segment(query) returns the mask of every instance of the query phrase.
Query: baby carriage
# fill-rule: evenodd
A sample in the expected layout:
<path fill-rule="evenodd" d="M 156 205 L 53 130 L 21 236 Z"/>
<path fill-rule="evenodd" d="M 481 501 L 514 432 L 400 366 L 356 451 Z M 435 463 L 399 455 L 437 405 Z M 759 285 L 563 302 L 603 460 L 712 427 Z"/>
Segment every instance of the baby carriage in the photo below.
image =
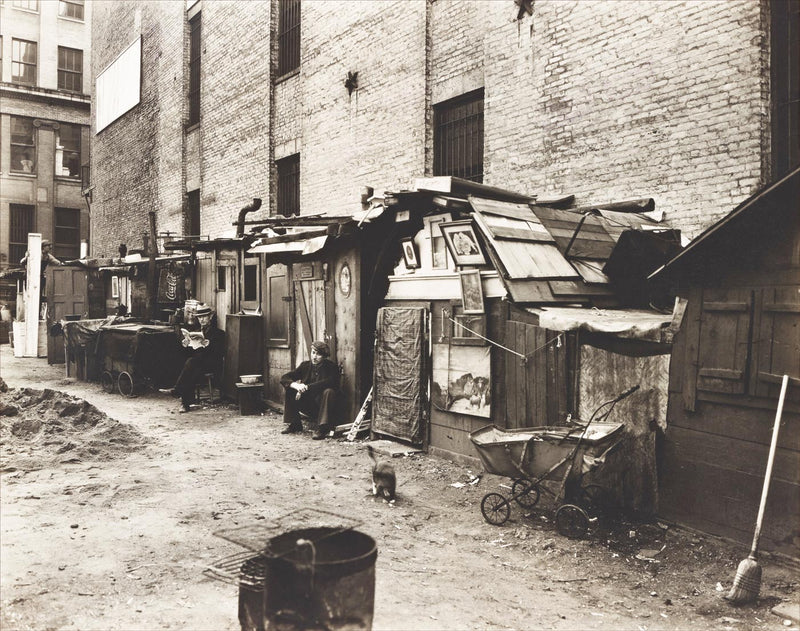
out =
<path fill-rule="evenodd" d="M 584 537 L 594 514 L 602 506 L 605 489 L 597 484 L 584 484 L 584 475 L 603 465 L 606 457 L 620 445 L 623 424 L 605 422 L 615 405 L 638 390 L 638 385 L 600 405 L 585 424 L 576 423 L 569 427 L 551 426 L 506 430 L 490 425 L 471 433 L 470 437 L 487 472 L 512 478 L 511 497 L 495 492 L 486 494 L 481 501 L 481 512 L 488 523 L 500 526 L 510 518 L 512 501 L 525 509 L 531 509 L 539 502 L 541 490 L 554 496 L 556 527 L 559 533 L 570 538 Z"/>

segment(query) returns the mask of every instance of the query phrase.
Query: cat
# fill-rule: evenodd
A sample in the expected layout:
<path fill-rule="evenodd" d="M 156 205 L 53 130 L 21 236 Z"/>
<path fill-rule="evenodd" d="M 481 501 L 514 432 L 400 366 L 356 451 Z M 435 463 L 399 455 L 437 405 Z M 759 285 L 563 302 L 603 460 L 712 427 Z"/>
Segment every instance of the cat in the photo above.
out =
<path fill-rule="evenodd" d="M 386 462 L 379 462 L 371 445 L 367 445 L 367 450 L 374 463 L 372 470 L 372 492 L 373 496 L 379 496 L 390 502 L 394 502 L 396 490 L 396 475 L 394 467 L 390 464 Z"/>

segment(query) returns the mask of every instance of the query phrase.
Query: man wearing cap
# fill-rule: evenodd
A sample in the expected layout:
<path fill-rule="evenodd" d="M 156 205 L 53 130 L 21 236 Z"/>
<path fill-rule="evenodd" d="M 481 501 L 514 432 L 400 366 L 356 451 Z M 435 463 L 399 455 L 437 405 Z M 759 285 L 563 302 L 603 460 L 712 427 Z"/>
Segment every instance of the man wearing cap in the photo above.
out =
<path fill-rule="evenodd" d="M 62 262 L 51 253 L 52 244 L 49 240 L 43 239 L 41 242 L 41 256 L 40 273 L 41 277 L 40 286 L 40 292 L 43 299 L 46 297 L 46 275 L 45 273 L 48 265 L 51 264 L 58 266 L 62 266 L 65 264 Z M 27 250 L 25 254 L 20 260 L 20 265 L 26 265 L 30 253 Z"/>
<path fill-rule="evenodd" d="M 190 354 L 186 361 L 174 387 L 160 390 L 160 392 L 170 394 L 174 396 L 180 396 L 182 405 L 180 412 L 189 412 L 195 399 L 196 384 L 201 380 L 206 373 L 215 372 L 221 366 L 224 349 L 224 333 L 216 327 L 215 316 L 209 306 L 202 304 L 197 307 L 195 314 L 197 324 L 191 328 L 196 330 L 181 329 L 181 342 Z"/>
<path fill-rule="evenodd" d="M 311 360 L 302 362 L 296 369 L 285 374 L 280 381 L 285 390 L 284 405 L 284 421 L 287 425 L 282 433 L 287 434 L 301 432 L 303 428 L 300 416 L 301 411 L 318 422 L 318 428 L 312 439 L 317 440 L 325 438 L 331 430 L 331 423 L 340 381 L 339 367 L 328 359 L 330 352 L 329 346 L 324 341 L 316 341 L 312 343 L 310 352 Z"/>

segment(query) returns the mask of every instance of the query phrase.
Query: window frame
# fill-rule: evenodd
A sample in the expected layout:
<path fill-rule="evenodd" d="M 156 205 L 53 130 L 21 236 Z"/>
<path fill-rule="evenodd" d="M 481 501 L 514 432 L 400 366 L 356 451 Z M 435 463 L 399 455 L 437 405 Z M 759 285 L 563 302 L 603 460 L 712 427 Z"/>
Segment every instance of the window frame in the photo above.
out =
<path fill-rule="evenodd" d="M 295 153 L 275 161 L 277 174 L 277 183 L 276 208 L 277 214 L 287 217 L 297 216 L 301 215 L 300 200 L 300 153 Z"/>
<path fill-rule="evenodd" d="M 256 255 L 244 258 L 242 266 L 241 277 L 241 291 L 240 308 L 249 309 L 255 309 L 259 306 L 260 294 L 260 257 Z M 255 283 L 254 294 L 252 297 L 247 294 L 247 275 L 249 269 L 253 269 Z"/>
<path fill-rule="evenodd" d="M 58 46 L 57 75 L 57 89 L 60 91 L 81 94 L 83 93 L 83 50 L 62 46 Z M 64 54 L 64 61 L 69 55 L 69 53 L 77 53 L 72 60 L 73 62 L 77 56 L 78 63 L 74 64 L 80 69 L 70 68 L 66 64 L 62 66 L 62 51 Z M 71 83 L 76 83 L 75 78 L 77 75 L 77 90 L 73 87 L 66 87 L 67 82 L 66 79 L 71 79 Z M 64 80 L 62 86 L 62 78 Z"/>
<path fill-rule="evenodd" d="M 18 9 L 38 13 L 39 11 L 39 0 L 12 0 L 12 7 Z M 30 6 L 33 5 L 33 8 Z"/>
<path fill-rule="evenodd" d="M 187 125 L 192 126 L 200 123 L 200 116 L 202 45 L 202 22 L 201 20 L 202 12 L 198 12 L 188 20 L 189 28 L 189 72 L 188 105 L 189 109 Z"/>
<path fill-rule="evenodd" d="M 37 129 L 32 119 L 27 117 L 15 116 L 10 117 L 11 130 L 10 139 L 10 160 L 9 169 L 11 173 L 30 175 L 36 175 L 38 163 L 37 156 Z M 30 125 L 31 135 L 31 144 L 15 142 L 14 131 L 14 120 L 25 121 Z M 14 160 L 15 150 L 20 151 L 19 147 L 24 147 L 23 151 L 32 153 L 32 165 L 30 171 L 26 171 L 23 167 L 19 169 L 14 167 L 15 159 Z M 19 160 L 20 164 L 23 160 Z"/>
<path fill-rule="evenodd" d="M 77 259 L 80 255 L 81 217 L 81 213 L 80 209 L 65 207 L 55 207 L 53 217 L 53 253 L 56 258 L 62 259 Z M 65 232 L 74 233 L 74 242 L 64 240 L 59 237 Z M 68 215 L 75 219 L 74 225 L 64 222 L 63 218 Z"/>
<path fill-rule="evenodd" d="M 82 21 L 85 21 L 85 0 L 59 0 L 59 6 L 58 17 Z M 79 15 L 68 15 L 69 11 L 78 11 L 71 7 L 80 7 Z M 67 7 L 64 14 L 62 12 L 62 8 Z"/>
<path fill-rule="evenodd" d="M 38 77 L 38 42 L 30 40 L 26 40 L 21 38 L 12 38 L 12 48 L 11 67 L 12 71 L 11 78 L 12 83 L 18 85 L 36 86 Z M 34 55 L 34 61 L 31 62 L 18 59 L 16 54 L 18 50 L 16 44 L 23 44 L 33 45 Z M 33 79 L 29 82 L 16 79 L 14 73 L 14 68 L 21 66 L 26 68 L 33 67 Z"/>
<path fill-rule="evenodd" d="M 277 76 L 281 77 L 297 71 L 300 66 L 300 52 L 301 0 L 279 0 L 278 14 L 278 61 Z"/>
<path fill-rule="evenodd" d="M 484 89 L 481 88 L 434 105 L 433 127 L 434 147 L 433 176 L 451 176 L 479 183 L 483 183 L 485 133 L 484 128 Z"/>
<path fill-rule="evenodd" d="M 291 308 L 292 301 L 291 296 L 291 281 L 288 266 L 281 264 L 272 264 L 266 270 L 266 316 L 267 320 L 266 325 L 265 346 L 275 348 L 288 348 L 290 344 Z M 276 337 L 272 334 L 277 322 L 281 323 L 285 335 Z M 282 291 L 278 290 L 272 281 L 283 281 Z M 279 304 L 281 309 L 276 308 Z"/>
<path fill-rule="evenodd" d="M 201 210 L 200 189 L 196 189 L 187 192 L 185 224 L 186 234 L 191 238 L 199 238 L 201 234 Z"/>
<path fill-rule="evenodd" d="M 27 241 L 27 234 L 36 231 L 36 206 L 32 204 L 27 204 L 9 203 L 9 261 L 11 264 L 18 265 L 21 258 L 24 256 L 28 246 Z M 16 239 L 14 238 L 22 236 L 22 240 Z M 23 218 L 23 214 L 28 216 Z"/>
<path fill-rule="evenodd" d="M 59 165 L 55 162 L 54 169 L 55 177 L 73 180 L 82 180 L 81 152 L 82 146 L 82 129 L 81 125 L 69 123 L 60 123 L 56 132 L 56 150 L 53 155 L 58 156 L 58 147 L 61 147 L 62 156 L 61 167 L 62 171 L 67 163 L 66 159 L 68 155 L 74 157 L 76 168 L 75 173 L 70 173 L 66 175 L 59 171 Z M 68 148 L 63 143 L 63 129 L 74 129 L 77 142 L 77 147 L 72 147 Z"/>

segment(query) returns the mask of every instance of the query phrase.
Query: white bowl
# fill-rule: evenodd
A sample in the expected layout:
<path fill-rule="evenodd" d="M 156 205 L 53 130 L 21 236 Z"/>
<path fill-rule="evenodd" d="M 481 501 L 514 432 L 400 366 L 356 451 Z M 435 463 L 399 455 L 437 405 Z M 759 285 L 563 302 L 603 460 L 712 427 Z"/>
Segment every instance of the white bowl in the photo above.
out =
<path fill-rule="evenodd" d="M 261 381 L 261 374 L 252 374 L 250 375 L 240 375 L 241 383 L 248 384 L 255 384 Z"/>

